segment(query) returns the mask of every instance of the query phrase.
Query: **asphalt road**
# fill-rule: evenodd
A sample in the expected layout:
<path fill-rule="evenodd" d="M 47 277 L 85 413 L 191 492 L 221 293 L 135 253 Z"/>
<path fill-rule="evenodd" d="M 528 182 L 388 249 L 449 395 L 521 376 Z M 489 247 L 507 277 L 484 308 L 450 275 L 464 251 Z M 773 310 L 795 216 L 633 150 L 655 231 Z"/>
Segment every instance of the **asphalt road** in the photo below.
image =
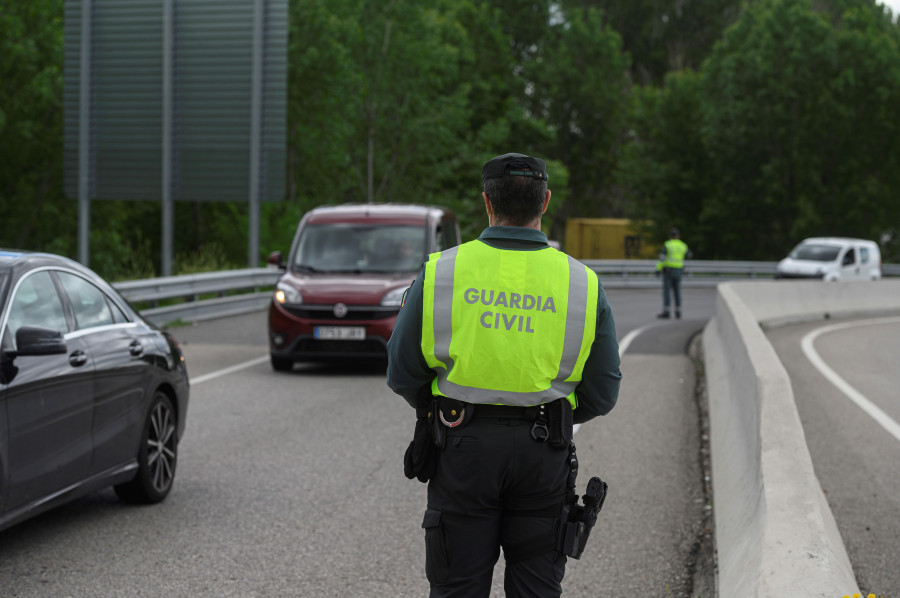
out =
<path fill-rule="evenodd" d="M 412 411 L 385 386 L 383 362 L 299 366 L 290 374 L 273 373 L 267 361 L 264 312 L 175 329 L 185 351 L 192 382 L 191 401 L 174 490 L 163 504 L 138 508 L 120 504 L 111 490 L 102 491 L 0 533 L 0 595 L 4 597 L 282 597 L 407 597 L 427 595 L 421 518 L 425 507 L 425 486 L 402 476 L 401 460 L 412 433 Z M 610 415 L 583 426 L 576 436 L 581 465 L 579 492 L 592 474 L 609 482 L 611 492 L 582 559 L 570 560 L 563 586 L 566 596 L 712 596 L 708 568 L 702 567 L 703 539 L 708 547 L 709 508 L 704 490 L 701 411 L 698 405 L 694 360 L 686 353 L 692 339 L 712 314 L 714 289 L 685 289 L 684 320 L 657 321 L 660 304 L 658 289 L 608 290 L 623 348 L 623 383 L 619 403 Z M 502 558 L 491 596 L 502 596 Z"/>
<path fill-rule="evenodd" d="M 789 375 L 816 474 L 834 515 L 863 595 L 900 596 L 900 469 L 900 370 L 897 357 L 900 353 L 900 318 L 820 321 L 772 329 L 768 335 Z M 845 382 L 839 386 L 827 378 L 829 370 Z M 810 360 L 810 348 L 815 352 Z"/>

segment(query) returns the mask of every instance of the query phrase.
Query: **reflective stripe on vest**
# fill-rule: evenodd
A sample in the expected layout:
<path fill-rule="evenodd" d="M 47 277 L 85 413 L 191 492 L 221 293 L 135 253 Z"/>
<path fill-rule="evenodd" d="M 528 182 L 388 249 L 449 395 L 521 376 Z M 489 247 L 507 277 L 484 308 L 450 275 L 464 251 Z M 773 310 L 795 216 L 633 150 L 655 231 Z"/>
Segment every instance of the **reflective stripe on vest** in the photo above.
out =
<path fill-rule="evenodd" d="M 529 406 L 565 397 L 576 407 L 574 389 L 581 380 L 584 365 L 595 337 L 599 284 L 595 273 L 576 260 L 552 248 L 533 251 L 502 250 L 491 247 L 481 241 L 473 241 L 430 256 L 425 268 L 423 295 L 422 352 L 436 376 L 432 384 L 432 392 L 469 402 Z"/>

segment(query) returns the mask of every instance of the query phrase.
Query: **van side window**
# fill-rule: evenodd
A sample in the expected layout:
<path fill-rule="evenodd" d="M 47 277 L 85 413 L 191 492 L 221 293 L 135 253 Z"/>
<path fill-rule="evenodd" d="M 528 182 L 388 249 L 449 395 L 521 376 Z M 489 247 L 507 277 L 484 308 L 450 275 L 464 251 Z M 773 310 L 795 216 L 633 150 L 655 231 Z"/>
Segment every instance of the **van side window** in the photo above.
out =
<path fill-rule="evenodd" d="M 854 248 L 850 247 L 847 251 L 844 256 L 842 261 L 842 265 L 853 265 L 855 262 L 855 253 Z"/>
<path fill-rule="evenodd" d="M 860 247 L 860 263 L 863 264 L 867 264 L 869 261 L 869 252 L 868 248 L 864 247 Z"/>
<path fill-rule="evenodd" d="M 454 222 L 447 222 L 438 230 L 442 238 L 441 243 L 443 249 L 451 248 L 459 244 L 456 232 L 456 227 Z"/>
<path fill-rule="evenodd" d="M 445 228 L 442 224 L 438 224 L 435 231 L 435 252 L 440 252 L 447 248 L 445 241 Z"/>

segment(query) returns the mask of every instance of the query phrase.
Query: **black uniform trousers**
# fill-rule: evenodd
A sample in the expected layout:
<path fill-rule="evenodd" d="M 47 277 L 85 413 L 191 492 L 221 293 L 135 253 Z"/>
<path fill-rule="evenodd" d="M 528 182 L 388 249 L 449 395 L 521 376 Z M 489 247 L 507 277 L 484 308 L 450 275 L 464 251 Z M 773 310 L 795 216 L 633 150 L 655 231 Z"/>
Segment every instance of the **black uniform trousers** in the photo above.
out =
<path fill-rule="evenodd" d="M 423 522 L 426 544 L 426 574 L 431 586 L 430 598 L 488 598 L 495 566 L 502 546 L 506 559 L 504 586 L 507 598 L 559 598 L 567 558 L 556 550 L 556 533 L 560 510 L 565 502 L 569 451 L 553 448 L 551 443 L 535 441 L 531 435 L 533 422 L 522 419 L 482 417 L 474 419 L 460 429 L 447 429 L 446 449 L 439 454 L 436 471 L 428 486 L 428 505 Z M 525 560 L 516 560 L 523 547 L 527 549 Z"/>

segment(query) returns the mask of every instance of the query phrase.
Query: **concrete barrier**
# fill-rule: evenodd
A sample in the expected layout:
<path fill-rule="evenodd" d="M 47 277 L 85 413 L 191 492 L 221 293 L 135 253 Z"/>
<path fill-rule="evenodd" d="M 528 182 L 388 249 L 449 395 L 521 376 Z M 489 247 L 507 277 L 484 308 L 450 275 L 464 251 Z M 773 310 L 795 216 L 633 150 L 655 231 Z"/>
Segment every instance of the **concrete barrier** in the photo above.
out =
<path fill-rule="evenodd" d="M 715 315 L 704 330 L 703 342 L 709 397 L 712 479 L 718 562 L 718 595 L 724 598 L 763 597 L 839 597 L 859 592 L 849 559 L 830 509 L 813 470 L 789 378 L 764 332 L 764 328 L 790 322 L 871 314 L 900 314 L 900 281 L 883 280 L 871 283 L 823 283 L 816 281 L 738 281 L 718 285 Z"/>

